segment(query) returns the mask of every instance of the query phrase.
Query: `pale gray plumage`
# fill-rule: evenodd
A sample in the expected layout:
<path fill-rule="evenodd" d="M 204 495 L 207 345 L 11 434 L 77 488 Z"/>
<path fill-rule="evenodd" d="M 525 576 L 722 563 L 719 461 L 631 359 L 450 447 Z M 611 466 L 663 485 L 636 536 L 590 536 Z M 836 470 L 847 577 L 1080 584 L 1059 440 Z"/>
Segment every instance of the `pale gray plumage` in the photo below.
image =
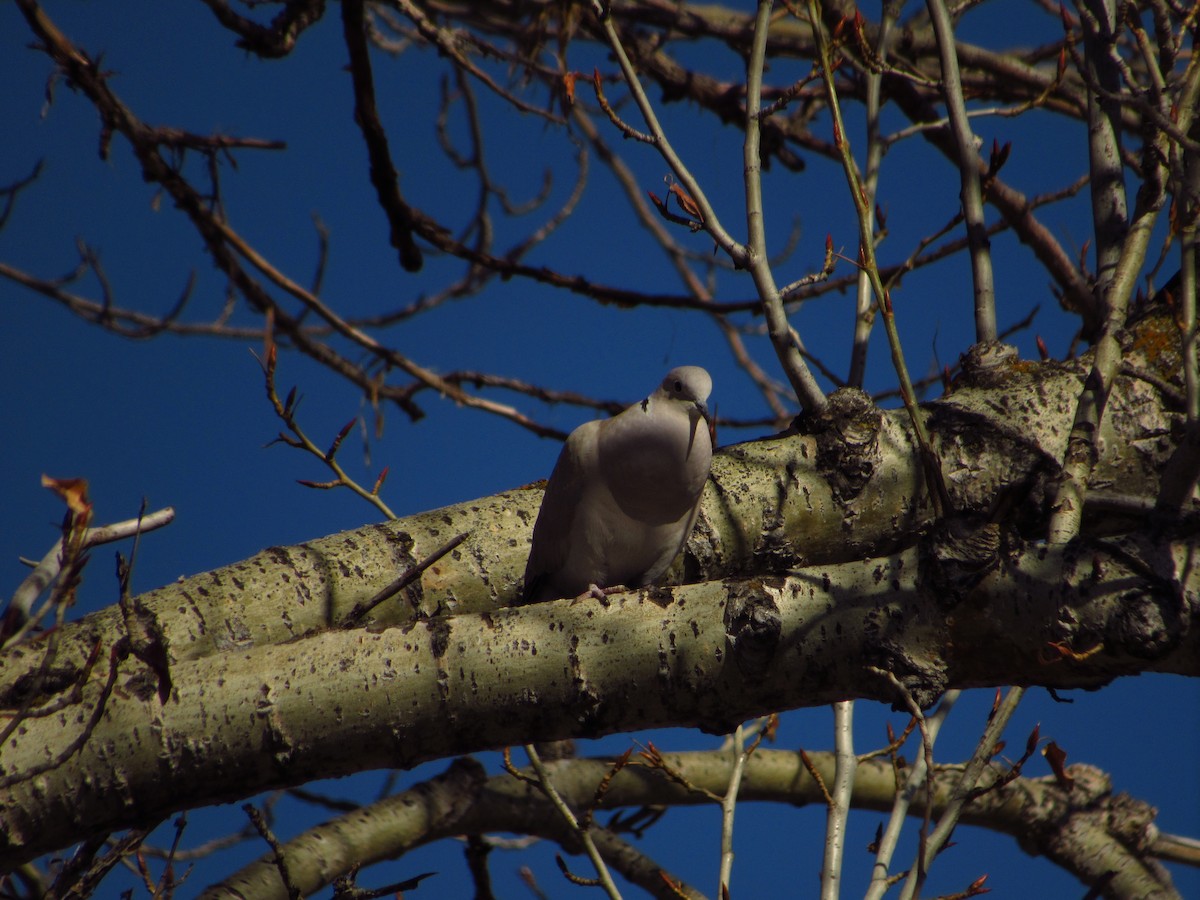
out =
<path fill-rule="evenodd" d="M 712 451 L 706 402 L 711 390 L 711 377 L 702 367 L 684 366 L 671 369 L 656 392 L 610 419 L 587 422 L 571 432 L 550 477 L 535 526 L 524 581 L 523 603 L 578 596 L 592 587 L 642 587 L 661 578 L 680 551 L 695 523 L 702 491 L 709 473 Z"/>

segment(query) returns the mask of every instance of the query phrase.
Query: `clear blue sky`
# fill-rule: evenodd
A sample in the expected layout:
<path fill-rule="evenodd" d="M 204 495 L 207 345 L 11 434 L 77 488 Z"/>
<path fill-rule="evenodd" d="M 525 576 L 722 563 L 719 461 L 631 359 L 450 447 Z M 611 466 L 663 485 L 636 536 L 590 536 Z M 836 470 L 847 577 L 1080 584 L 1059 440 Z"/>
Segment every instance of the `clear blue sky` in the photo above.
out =
<path fill-rule="evenodd" d="M 133 517 L 141 501 L 177 508 L 177 522 L 143 541 L 134 579 L 138 591 L 244 558 L 264 547 L 309 539 L 376 520 L 376 511 L 344 492 L 315 492 L 296 486 L 296 478 L 326 478 L 310 458 L 267 442 L 277 433 L 249 341 L 164 338 L 121 340 L 76 319 L 50 301 L 0 280 L 0 416 L 3 420 L 0 594 L 24 577 L 18 556 L 40 557 L 54 540 L 62 509 L 39 484 L 41 473 L 88 478 L 99 522 Z M 71 2 L 49 8 L 65 32 L 113 71 L 112 87 L 149 123 L 287 141 L 287 152 L 241 152 L 221 173 L 231 223 L 281 269 L 303 284 L 311 278 L 317 244 L 313 213 L 331 229 L 325 299 L 346 314 L 364 315 L 410 303 L 460 272 L 456 263 L 433 258 L 419 278 L 400 271 L 365 176 L 365 155 L 350 116 L 350 87 L 336 6 L 289 59 L 265 63 L 238 50 L 201 4 L 130 2 L 117 15 L 110 4 Z M 61 82 L 43 116 L 48 59 L 27 47 L 32 38 L 13 4 L 0 4 L 0 110 L 7 132 L 0 146 L 0 184 L 17 180 L 44 159 L 43 178 L 22 196 L 0 241 L 0 259 L 44 278 L 64 273 L 75 265 L 77 238 L 98 251 L 119 306 L 169 310 L 193 270 L 199 281 L 186 317 L 211 320 L 224 303 L 224 287 L 183 216 L 143 183 L 124 140 L 114 139 L 109 160 L 99 159 L 96 112 Z M 383 336 L 418 362 L 441 371 L 471 367 L 628 402 L 645 395 L 672 364 L 698 363 L 711 369 L 722 415 L 753 418 L 766 411 L 714 327 L 695 315 L 614 309 L 514 280 L 395 327 Z M 1018 714 L 1008 741 L 1015 748 L 1036 722 L 1071 755 L 1110 771 L 1116 787 L 1159 806 L 1162 830 L 1200 834 L 1200 686 L 1180 679 L 1144 676 L 1057 705 L 1035 690 Z M 558 448 L 509 424 L 422 394 L 427 417 L 415 425 L 389 409 L 383 439 L 371 441 L 369 465 L 357 436 L 348 440 L 342 459 L 365 482 L 389 465 L 385 499 L 402 515 L 492 493 L 548 475 Z M 433 129 L 442 64 L 431 54 L 409 53 L 395 62 L 376 57 L 381 109 L 409 201 L 462 224 L 475 197 L 438 156 Z M 612 284 L 676 293 L 681 290 L 670 266 L 623 214 L 613 183 L 594 159 L 591 183 L 574 218 L 531 259 Z M 763 896 L 786 884 L 815 885 L 824 812 L 746 807 L 739 812 L 735 892 Z M 840 249 L 856 246 L 844 183 L 836 170 L 817 163 L 803 174 L 769 173 L 767 215 L 774 248 L 798 222 L 800 240 L 780 280 L 818 268 L 827 232 Z M 571 188 L 563 134 L 533 119 L 498 118 L 496 103 L 481 97 L 490 165 L 518 202 L 537 193 L 544 167 L 555 172 L 550 203 L 521 221 L 496 221 L 501 250 L 541 224 Z M 970 281 L 964 264 L 910 277 L 895 298 L 912 370 L 952 361 L 971 342 Z M 951 171 L 910 140 L 887 156 L 880 197 L 892 230 L 880 256 L 891 263 L 955 213 L 959 186 Z M 985 871 L 998 896 L 1054 897 L 1082 895 L 1074 880 L 1001 839 L 963 828 L 929 892 L 958 890 Z M 978 121 L 981 137 L 1015 142 L 1008 174 L 1029 195 L 1074 178 L 1087 166 L 1080 130 L 1034 117 Z M 1001 328 L 1041 305 L 1036 327 L 1013 340 L 1031 358 L 1035 331 L 1059 354 L 1069 344 L 1071 320 L 1058 312 L 1042 270 L 1011 237 L 994 241 Z M 280 362 L 280 388 L 299 387 L 302 422 L 320 443 L 363 409 L 355 391 L 312 363 L 289 354 Z M 717 813 L 673 813 L 646 845 L 661 861 L 709 892 L 716 879 Z M 679 144 L 723 215 L 739 231 L 740 152 L 734 132 L 707 124 Z M 792 320 L 808 345 L 844 372 L 853 299 L 836 295 L 808 304 Z M 429 848 L 362 880 L 369 885 L 437 869 L 417 896 L 468 896 L 460 850 Z M 968 754 L 992 699 L 986 691 L 961 703 L 939 748 L 942 761 Z M 496 854 L 492 871 L 506 896 L 524 896 L 514 870 L 528 861 L 551 896 L 566 895 L 547 847 L 529 858 Z M 820 709 L 786 715 L 779 746 L 829 747 L 831 713 Z M 865 876 L 877 814 L 854 815 L 846 872 L 851 896 Z M 115 601 L 110 549 L 96 551 L 80 600 L 82 613 Z M 1072 253 L 1091 232 L 1082 198 L 1043 217 Z M 664 166 L 652 153 L 612 137 L 646 188 L 661 193 Z M 243 821 L 235 807 L 191 814 L 189 844 Z M 886 710 L 859 704 L 859 749 L 881 744 Z M 876 341 L 868 387 L 883 390 L 894 383 L 886 347 Z M 567 430 L 588 414 L 524 403 L 531 414 Z M 988 12 L 966 17 L 967 34 L 980 40 L 1011 24 Z M 373 797 L 380 775 L 328 784 L 337 795 Z M 713 739 L 682 731 L 653 736 L 665 749 L 713 745 Z M 721 275 L 718 299 L 749 297 L 748 280 Z M 184 897 L 236 864 L 193 871 Z M 667 126 L 683 130 L 696 122 L 687 107 L 666 108 Z M 1176 871 L 1181 893 L 1200 897 L 1200 876 Z M 279 834 L 313 820 L 298 805 Z M 750 340 L 761 364 L 774 365 L 763 339 Z M 607 65 L 602 55 L 579 53 L 576 66 Z M 629 738 L 615 736 L 595 752 L 624 750 Z M 441 769 L 436 765 L 401 776 L 407 785 Z M 73 289 L 97 298 L 97 281 L 86 278 Z M 702 256 L 711 249 L 701 235 L 691 245 Z M 254 843 L 238 852 L 247 859 L 264 849 Z M 725 443 L 757 436 L 725 432 Z M 1046 774 L 1039 757 L 1027 773 Z"/>

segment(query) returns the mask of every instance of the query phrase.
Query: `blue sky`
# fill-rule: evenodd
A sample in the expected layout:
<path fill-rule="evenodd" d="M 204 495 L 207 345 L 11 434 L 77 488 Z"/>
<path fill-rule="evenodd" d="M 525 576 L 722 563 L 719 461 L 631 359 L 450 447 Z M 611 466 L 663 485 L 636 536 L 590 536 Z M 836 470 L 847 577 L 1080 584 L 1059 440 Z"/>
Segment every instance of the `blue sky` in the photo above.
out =
<path fill-rule="evenodd" d="M 244 558 L 269 545 L 301 541 L 375 521 L 377 512 L 345 492 L 314 492 L 295 485 L 298 478 L 325 479 L 315 461 L 282 447 L 264 447 L 276 434 L 251 341 L 172 338 L 132 341 L 105 334 L 41 297 L 0 280 L 0 408 L 5 502 L 0 508 L 0 582 L 14 588 L 25 572 L 17 557 L 40 557 L 54 540 L 62 509 L 39 484 L 41 473 L 88 478 L 99 522 L 133 517 L 141 502 L 177 508 L 177 522 L 143 541 L 133 584 L 138 591 Z M 317 214 L 332 235 L 323 297 L 346 314 L 364 315 L 410 303 L 460 273 L 455 262 L 431 257 L 418 278 L 400 271 L 365 175 L 365 154 L 352 121 L 336 7 L 287 60 L 263 63 L 239 50 L 202 5 L 139 2 L 114 15 L 110 5 L 70 1 L 49 9 L 64 31 L 114 72 L 112 86 L 136 113 L 151 124 L 285 140 L 286 152 L 240 152 L 221 172 L 230 222 L 278 267 L 303 284 L 313 276 Z M 0 260 L 46 278 L 74 267 L 77 238 L 98 252 L 119 305 L 165 312 L 194 270 L 198 282 L 187 317 L 211 320 L 224 303 L 224 287 L 183 216 L 145 185 L 122 138 L 100 159 L 95 111 L 61 82 L 43 111 L 48 64 L 13 5 L 0 3 L 0 109 L 8 136 L 0 144 L 0 184 L 24 177 L 43 159 L 43 177 L 21 197 L 0 242 Z M 628 402 L 645 395 L 672 364 L 702 363 L 715 375 L 714 398 L 723 416 L 754 418 L 766 411 L 714 326 L 697 316 L 658 310 L 624 311 L 514 279 L 396 326 L 383 336 L 402 352 L 439 371 L 471 367 Z M 1181 679 L 1143 676 L 1059 705 L 1035 690 L 1018 713 L 1008 741 L 1018 747 L 1036 722 L 1071 755 L 1110 771 L 1116 787 L 1159 806 L 1163 831 L 1200 833 L 1200 687 Z M 548 475 L 559 447 L 500 420 L 421 394 L 427 417 L 415 424 L 390 409 L 382 439 L 348 440 L 341 459 L 363 481 L 389 466 L 385 499 L 401 515 L 494 493 Z M 432 54 L 411 52 L 394 61 L 375 56 L 380 102 L 406 198 L 461 225 L 475 198 L 437 154 L 433 124 L 443 66 Z M 589 189 L 571 221 L 529 259 L 612 284 L 676 293 L 681 289 L 669 264 L 625 213 L 612 181 L 594 159 Z M 568 140 L 539 119 L 499 116 L 499 104 L 480 94 L 489 164 L 517 201 L 537 194 L 546 168 L 554 175 L 548 203 L 523 219 L 495 221 L 501 251 L 547 219 L 572 187 Z M 819 267 L 827 232 L 839 248 L 853 248 L 857 239 L 840 173 L 816 160 L 805 173 L 770 172 L 766 190 L 771 246 L 781 249 L 794 222 L 800 234 L 794 255 L 779 268 L 782 282 Z M 740 810 L 734 889 L 746 896 L 816 880 L 824 811 L 752 808 Z M 895 299 L 911 370 L 952 361 L 971 342 L 970 281 L 964 262 L 908 277 Z M 892 263 L 957 210 L 958 178 L 914 140 L 887 155 L 880 195 L 892 232 L 879 255 Z M 1075 880 L 999 839 L 964 828 L 929 893 L 959 889 L 985 871 L 1000 896 L 1081 896 Z M 1077 177 L 1087 166 L 1081 134 L 1047 116 L 977 121 L 980 137 L 1014 142 L 1007 175 L 1029 195 Z M 1036 332 L 1059 354 L 1070 344 L 1072 321 L 1058 311 L 1043 272 L 1010 235 L 994 240 L 1001 328 L 1040 308 L 1035 328 L 1013 339 L 1032 358 Z M 665 122 L 730 228 L 740 234 L 740 147 L 735 136 L 678 105 L 663 108 Z M 286 354 L 278 367 L 281 389 L 299 388 L 302 423 L 320 444 L 363 409 L 353 389 L 305 359 Z M 674 814 L 649 837 L 648 850 L 705 891 L 716 881 L 716 810 Z M 845 370 L 853 299 L 837 295 L 812 301 L 794 315 L 792 324 L 835 370 Z M 468 890 L 458 848 L 429 848 L 378 874 L 371 884 L 438 869 L 428 895 L 464 896 Z M 968 755 L 992 698 L 982 691 L 962 702 L 940 744 L 939 759 Z M 565 895 L 547 847 L 530 858 L 496 855 L 492 871 L 507 896 L 523 896 L 512 873 L 528 861 L 551 896 Z M 830 712 L 819 709 L 787 715 L 778 746 L 823 749 L 832 743 Z M 1078 253 L 1090 231 L 1085 197 L 1042 215 L 1070 252 Z M 117 597 L 109 550 L 96 551 L 81 597 L 81 612 L 107 605 Z M 863 882 L 877 815 L 852 816 L 847 895 Z M 646 189 L 663 192 L 661 159 L 612 135 Z M 236 807 L 192 813 L 187 839 L 194 844 L 241 819 Z M 588 413 L 496 395 L 567 431 Z M 881 744 L 886 710 L 859 704 L 860 750 Z M 881 332 L 876 335 L 867 387 L 880 391 L 895 382 Z M 963 34 L 981 41 L 1012 25 L 988 10 L 966 17 Z M 323 785 L 338 795 L 371 797 L 381 775 Z M 679 730 L 653 736 L 665 748 L 712 746 L 714 739 Z M 722 272 L 717 299 L 748 298 L 748 280 Z M 236 865 L 226 857 L 217 869 L 197 867 L 184 896 Z M 1200 896 L 1200 876 L 1176 870 L 1181 893 Z M 573 66 L 610 66 L 601 54 L 580 52 Z M 758 361 L 773 371 L 765 339 L 749 339 Z M 615 735 L 594 752 L 620 752 L 630 739 Z M 441 769 L 434 765 L 401 776 L 408 785 Z M 740 64 L 732 56 L 714 61 L 735 78 Z M 99 285 L 86 278 L 73 289 L 96 298 Z M 463 140 L 461 110 L 455 109 L 450 133 Z M 297 805 L 288 822 L 298 828 L 309 813 Z M 689 246 L 703 256 L 712 248 L 698 235 Z M 233 854 L 248 859 L 263 849 L 252 843 Z M 782 82 L 790 64 L 780 63 L 770 74 Z M 758 435 L 725 431 L 725 443 Z M 258 324 L 242 309 L 234 321 Z"/>

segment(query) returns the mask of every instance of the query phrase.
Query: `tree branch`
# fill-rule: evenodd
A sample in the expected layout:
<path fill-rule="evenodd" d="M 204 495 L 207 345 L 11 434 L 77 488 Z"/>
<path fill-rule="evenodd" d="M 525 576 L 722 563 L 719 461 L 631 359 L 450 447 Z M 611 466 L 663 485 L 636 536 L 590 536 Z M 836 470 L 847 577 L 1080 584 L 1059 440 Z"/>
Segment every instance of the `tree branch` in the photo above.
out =
<path fill-rule="evenodd" d="M 1035 683 L 1060 689 L 1098 686 L 1118 676 L 1154 671 L 1200 676 L 1200 633 L 1183 625 L 1200 614 L 1200 572 L 1186 566 L 1194 546 L 1081 541 L 1064 548 L 1015 549 L 947 614 L 947 594 L 925 584 L 918 548 L 883 558 L 801 571 L 791 576 L 653 589 L 608 598 L 607 603 L 552 602 L 476 615 L 439 616 L 415 626 L 371 633 L 334 631 L 171 666 L 173 693 L 164 706 L 154 691 L 110 693 L 110 673 L 95 673 L 80 705 L 88 740 L 63 732 L 62 718 L 30 716 L 5 747 L 6 786 L 0 793 L 0 868 L 16 864 L 85 837 L 158 820 L 176 810 L 373 768 L 402 766 L 524 741 L 548 741 L 679 724 L 724 733 L 748 717 L 854 697 L 890 700 L 894 693 L 869 668 L 890 670 L 923 707 L 949 688 Z M 46 746 L 59 747 L 72 736 L 79 750 L 53 767 L 44 766 Z M 145 679 L 144 664 L 132 657 L 113 664 L 117 677 Z M 1175 590 L 1158 573 L 1175 568 L 1186 581 Z M 538 684 L 541 704 L 528 704 L 529 684 Z M 88 713 L 104 702 L 102 718 Z M 357 698 L 349 716 L 345 698 Z"/>
<path fill-rule="evenodd" d="M 356 864 L 396 859 L 419 846 L 454 835 L 510 831 L 567 843 L 566 827 L 544 799 L 531 792 L 527 784 L 507 774 L 488 778 L 475 760 L 461 759 L 440 776 L 303 833 L 283 846 L 296 885 L 305 894 L 317 893 L 336 873 Z M 1088 885 L 1104 885 L 1103 865 L 1118 873 L 1105 896 L 1126 896 L 1170 886 L 1170 879 L 1152 860 L 1158 853 L 1171 852 L 1171 839 L 1158 838 L 1146 805 L 1113 791 L 1110 778 L 1090 765 L 1076 764 L 1067 770 L 1078 787 L 1067 791 L 1053 777 L 1016 779 L 1007 788 L 975 799 L 964 811 L 962 822 L 1013 836 L 1028 852 L 1048 856 Z M 610 781 L 602 802 L 603 809 L 633 809 L 650 806 L 682 807 L 709 803 L 708 795 L 726 789 L 735 761 L 725 751 L 663 753 L 664 762 L 696 789 L 692 790 L 651 767 L 629 765 Z M 823 791 L 796 752 L 759 749 L 746 760 L 740 795 L 744 803 L 775 803 L 798 807 L 825 803 Z M 897 767 L 887 758 L 858 762 L 851 802 L 855 808 L 887 813 L 909 767 Z M 286 900 L 273 859 L 264 857 L 202 893 L 201 900 L 211 900 L 232 894 L 269 900 Z M 596 794 L 596 786 L 611 773 L 610 759 L 571 759 L 549 764 L 561 794 L 572 807 L 586 806 Z M 944 810 L 958 773 L 951 768 L 933 775 L 933 816 Z M 834 754 L 808 753 L 810 763 L 825 782 L 834 780 Z M 927 812 L 922 790 L 907 815 L 921 818 Z"/>

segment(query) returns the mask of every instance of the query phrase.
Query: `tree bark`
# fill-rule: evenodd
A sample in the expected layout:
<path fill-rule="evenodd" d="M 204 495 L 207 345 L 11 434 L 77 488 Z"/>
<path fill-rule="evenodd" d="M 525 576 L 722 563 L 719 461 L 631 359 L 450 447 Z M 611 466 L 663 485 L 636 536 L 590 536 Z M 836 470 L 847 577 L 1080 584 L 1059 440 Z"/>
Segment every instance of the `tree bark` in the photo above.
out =
<path fill-rule="evenodd" d="M 488 778 L 477 761 L 459 758 L 440 776 L 297 836 L 284 847 L 293 884 L 304 896 L 316 892 L 353 866 L 398 859 L 417 846 L 457 835 L 508 832 L 541 836 L 569 850 L 579 845 L 562 818 L 536 788 L 507 774 Z M 1071 785 L 1058 784 L 1054 776 L 1014 779 L 975 798 L 965 809 L 961 822 L 1012 835 L 1028 853 L 1046 855 L 1089 885 L 1103 884 L 1109 896 L 1175 896 L 1168 873 L 1146 856 L 1152 855 L 1158 839 L 1151 808 L 1114 789 L 1108 776 L 1088 764 L 1076 764 L 1065 769 Z M 556 790 L 573 810 L 593 808 L 601 781 L 611 777 L 597 804 L 604 810 L 708 805 L 728 787 L 733 755 L 719 751 L 663 753 L 663 770 L 636 758 L 612 777 L 613 765 L 602 760 L 572 759 L 547 764 Z M 739 792 L 739 803 L 772 802 L 798 807 L 826 803 L 824 791 L 796 752 L 759 748 L 747 760 Z M 907 770 L 883 756 L 858 762 L 852 800 L 854 808 L 888 812 Z M 284 900 L 288 895 L 271 853 L 202 892 L 201 900 L 232 896 Z M 953 767 L 935 772 L 932 785 L 933 817 L 941 815 L 960 775 Z M 808 762 L 827 785 L 835 778 L 832 753 L 808 752 Z M 641 884 L 651 896 L 674 896 L 656 870 Z M 917 790 L 909 815 L 923 817 L 928 793 Z M 1009 777 L 1006 767 L 994 763 L 983 784 Z"/>

